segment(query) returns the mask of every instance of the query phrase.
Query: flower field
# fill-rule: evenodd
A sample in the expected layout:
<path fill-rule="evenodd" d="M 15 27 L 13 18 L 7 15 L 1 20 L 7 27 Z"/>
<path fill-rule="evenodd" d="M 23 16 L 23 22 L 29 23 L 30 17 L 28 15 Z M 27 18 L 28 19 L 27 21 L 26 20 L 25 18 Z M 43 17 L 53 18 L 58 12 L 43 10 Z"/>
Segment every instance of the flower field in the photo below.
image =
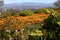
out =
<path fill-rule="evenodd" d="M 55 36 L 56 35 L 55 32 L 58 33 L 58 37 L 60 33 L 59 31 L 60 31 L 59 29 L 60 29 L 60 16 L 59 16 L 60 14 L 59 14 L 60 10 L 56 10 L 56 9 L 50 9 L 48 8 L 47 10 L 45 7 L 44 9 L 34 10 L 32 12 L 31 10 L 16 11 L 11 9 L 10 10 L 7 10 L 7 12 L 4 13 L 2 12 L 1 17 L 0 17 L 0 40 L 39 40 L 40 39 L 42 40 L 44 39 L 44 40 L 48 40 L 47 36 L 48 37 L 48 35 L 51 35 L 51 36 L 49 36 L 49 39 L 53 39 L 54 40 L 55 38 L 60 38 Z M 31 39 L 29 39 L 30 37 L 33 36 L 33 39 L 32 38 Z M 52 34 L 55 34 L 55 35 L 52 35 Z M 36 37 L 36 39 L 34 39 Z M 39 28 L 42 27 L 42 28 Z M 46 11 L 44 12 L 44 11 Z M 37 26 L 39 26 L 37 27 Z M 54 36 L 52 37 L 52 36 Z M 31 13 L 31 14 L 30 13 Z M 57 32 L 56 31 L 57 31 Z M 59 33 L 58 32 L 59 32 Z"/>

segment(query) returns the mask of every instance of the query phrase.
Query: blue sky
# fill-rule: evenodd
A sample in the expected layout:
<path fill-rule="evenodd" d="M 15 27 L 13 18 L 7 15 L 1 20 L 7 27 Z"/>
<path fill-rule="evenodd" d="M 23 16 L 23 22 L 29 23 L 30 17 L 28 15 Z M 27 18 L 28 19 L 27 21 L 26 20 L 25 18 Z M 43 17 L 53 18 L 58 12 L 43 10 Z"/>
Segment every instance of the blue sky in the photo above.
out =
<path fill-rule="evenodd" d="M 14 3 L 18 3 L 27 2 L 31 2 L 42 3 L 53 3 L 57 0 L 4 0 L 4 3 L 9 4 Z"/>

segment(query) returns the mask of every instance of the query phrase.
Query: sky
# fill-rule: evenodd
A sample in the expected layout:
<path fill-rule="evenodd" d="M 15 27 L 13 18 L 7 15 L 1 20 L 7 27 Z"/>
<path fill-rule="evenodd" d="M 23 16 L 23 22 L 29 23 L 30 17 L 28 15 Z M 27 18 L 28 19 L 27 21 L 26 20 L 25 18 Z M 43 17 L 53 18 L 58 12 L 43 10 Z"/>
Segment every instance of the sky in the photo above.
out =
<path fill-rule="evenodd" d="M 29 2 L 41 3 L 53 3 L 58 0 L 4 0 L 4 3 L 7 4 L 18 3 Z"/>

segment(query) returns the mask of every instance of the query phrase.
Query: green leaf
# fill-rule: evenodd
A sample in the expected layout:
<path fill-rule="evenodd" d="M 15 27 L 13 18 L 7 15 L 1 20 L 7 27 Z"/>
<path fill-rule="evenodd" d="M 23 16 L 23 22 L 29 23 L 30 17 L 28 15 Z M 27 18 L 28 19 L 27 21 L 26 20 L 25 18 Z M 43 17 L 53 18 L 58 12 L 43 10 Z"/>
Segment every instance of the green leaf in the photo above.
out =
<path fill-rule="evenodd" d="M 57 24 L 60 25 L 60 21 L 58 21 Z"/>

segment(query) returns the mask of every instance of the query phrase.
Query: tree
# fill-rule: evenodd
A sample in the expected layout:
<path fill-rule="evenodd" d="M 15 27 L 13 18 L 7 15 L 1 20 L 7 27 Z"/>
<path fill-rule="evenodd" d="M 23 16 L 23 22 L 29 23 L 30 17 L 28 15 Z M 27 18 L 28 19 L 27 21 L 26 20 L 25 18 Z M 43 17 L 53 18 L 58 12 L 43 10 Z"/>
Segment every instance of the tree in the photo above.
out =
<path fill-rule="evenodd" d="M 47 30 L 49 38 L 48 40 L 51 39 L 55 38 L 55 37 L 59 40 L 59 34 L 60 32 L 59 33 L 60 29 L 60 25 L 58 24 L 57 23 L 59 19 L 57 15 L 56 17 L 57 14 L 53 15 L 51 14 L 45 21 L 44 19 L 44 23 L 43 28 Z M 55 35 L 53 35 L 54 33 Z M 56 35 L 57 33 L 58 35 Z"/>
<path fill-rule="evenodd" d="M 53 4 L 58 8 L 60 8 L 60 0 L 58 0 Z"/>

